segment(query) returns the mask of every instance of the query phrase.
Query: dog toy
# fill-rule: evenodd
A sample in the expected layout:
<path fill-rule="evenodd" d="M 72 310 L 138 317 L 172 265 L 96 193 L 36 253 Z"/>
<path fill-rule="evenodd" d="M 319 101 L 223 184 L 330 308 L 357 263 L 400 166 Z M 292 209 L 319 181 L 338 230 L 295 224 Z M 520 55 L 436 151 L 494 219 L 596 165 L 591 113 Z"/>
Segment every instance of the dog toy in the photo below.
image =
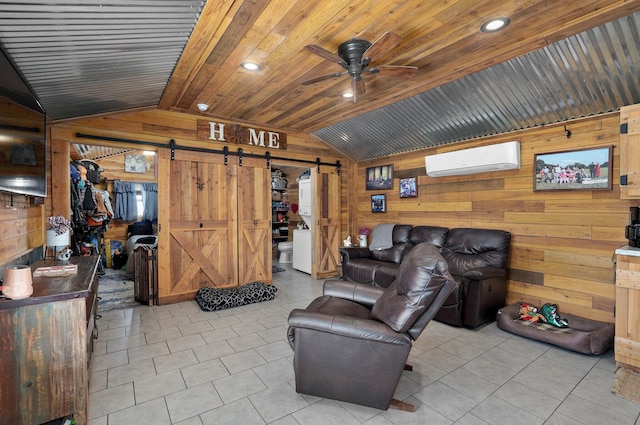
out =
<path fill-rule="evenodd" d="M 568 322 L 566 319 L 562 319 L 557 312 L 557 305 L 553 304 L 545 303 L 540 309 L 541 314 L 544 318 L 544 321 L 554 326 L 562 328 L 568 327 Z"/>
<path fill-rule="evenodd" d="M 529 305 L 525 303 L 521 303 L 519 311 L 520 319 L 522 320 L 534 322 L 545 321 L 545 317 L 539 313 L 537 308 Z"/>

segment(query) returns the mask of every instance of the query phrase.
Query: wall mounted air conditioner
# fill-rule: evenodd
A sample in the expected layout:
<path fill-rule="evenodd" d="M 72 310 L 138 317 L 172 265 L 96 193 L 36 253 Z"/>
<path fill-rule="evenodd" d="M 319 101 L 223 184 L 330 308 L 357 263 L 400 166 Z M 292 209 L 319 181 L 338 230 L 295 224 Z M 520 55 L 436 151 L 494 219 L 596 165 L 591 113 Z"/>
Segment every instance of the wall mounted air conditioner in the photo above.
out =
<path fill-rule="evenodd" d="M 520 143 L 517 141 L 508 142 L 432 155 L 425 156 L 425 161 L 427 174 L 432 177 L 463 175 L 505 170 L 520 169 Z"/>

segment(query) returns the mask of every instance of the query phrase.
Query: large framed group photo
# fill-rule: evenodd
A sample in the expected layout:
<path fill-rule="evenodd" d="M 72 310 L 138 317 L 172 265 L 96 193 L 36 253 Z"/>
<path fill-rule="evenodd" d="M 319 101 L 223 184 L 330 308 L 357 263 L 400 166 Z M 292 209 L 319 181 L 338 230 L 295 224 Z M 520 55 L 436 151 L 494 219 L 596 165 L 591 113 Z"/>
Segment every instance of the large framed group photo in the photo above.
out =
<path fill-rule="evenodd" d="M 533 179 L 534 191 L 555 190 L 612 190 L 612 146 L 596 148 L 582 149 L 536 154 L 534 161 L 534 174 Z"/>

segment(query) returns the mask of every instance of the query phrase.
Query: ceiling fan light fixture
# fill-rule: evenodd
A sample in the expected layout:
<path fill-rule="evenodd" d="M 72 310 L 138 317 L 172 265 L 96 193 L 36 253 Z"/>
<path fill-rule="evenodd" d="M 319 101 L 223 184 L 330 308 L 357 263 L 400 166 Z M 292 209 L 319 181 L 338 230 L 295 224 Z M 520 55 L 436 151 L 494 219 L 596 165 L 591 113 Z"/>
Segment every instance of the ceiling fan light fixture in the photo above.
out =
<path fill-rule="evenodd" d="M 199 103 L 198 102 L 197 107 L 200 112 L 205 112 L 209 109 L 209 105 L 204 103 Z"/>
<path fill-rule="evenodd" d="M 251 71 L 257 71 L 261 70 L 262 66 L 259 63 L 247 61 L 241 63 L 241 67 L 246 70 Z"/>
<path fill-rule="evenodd" d="M 480 30 L 485 33 L 491 33 L 496 32 L 502 30 L 507 27 L 510 23 L 510 19 L 506 17 L 501 17 L 497 18 L 494 18 L 483 23 Z"/>

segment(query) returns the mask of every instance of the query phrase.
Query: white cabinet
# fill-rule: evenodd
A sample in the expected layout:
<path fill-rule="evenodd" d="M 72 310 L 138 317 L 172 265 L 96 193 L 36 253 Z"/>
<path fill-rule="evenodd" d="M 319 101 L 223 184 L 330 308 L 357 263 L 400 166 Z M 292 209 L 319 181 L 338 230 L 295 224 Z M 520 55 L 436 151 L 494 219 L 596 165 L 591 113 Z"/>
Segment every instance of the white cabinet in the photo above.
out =
<path fill-rule="evenodd" d="M 313 195 L 312 190 L 311 179 L 304 180 L 299 180 L 299 198 L 298 202 L 299 206 L 299 214 L 302 216 L 312 216 L 312 211 Z"/>
<path fill-rule="evenodd" d="M 312 254 L 312 232 L 308 229 L 301 230 L 300 228 L 293 231 L 293 261 L 292 265 L 294 269 L 310 274 L 311 274 Z"/>

